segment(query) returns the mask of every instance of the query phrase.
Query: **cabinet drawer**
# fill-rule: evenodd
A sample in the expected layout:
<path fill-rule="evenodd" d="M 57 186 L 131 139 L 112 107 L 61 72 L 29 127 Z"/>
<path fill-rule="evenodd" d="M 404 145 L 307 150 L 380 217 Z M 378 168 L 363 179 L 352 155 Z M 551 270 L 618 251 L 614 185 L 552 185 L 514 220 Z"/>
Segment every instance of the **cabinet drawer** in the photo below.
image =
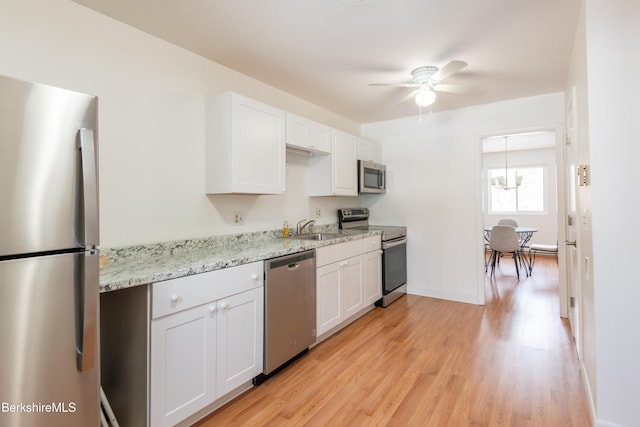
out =
<path fill-rule="evenodd" d="M 152 319 L 153 319 L 223 298 L 258 287 L 263 286 L 263 262 L 255 262 L 238 266 L 156 283 L 152 284 Z"/>
<path fill-rule="evenodd" d="M 316 266 L 318 267 L 329 264 L 362 254 L 363 252 L 363 243 L 362 239 L 355 240 L 319 248 L 316 249 Z"/>
<path fill-rule="evenodd" d="M 364 252 L 371 252 L 369 251 L 377 250 L 381 248 L 381 238 L 380 234 L 375 236 L 371 236 L 364 239 Z"/>

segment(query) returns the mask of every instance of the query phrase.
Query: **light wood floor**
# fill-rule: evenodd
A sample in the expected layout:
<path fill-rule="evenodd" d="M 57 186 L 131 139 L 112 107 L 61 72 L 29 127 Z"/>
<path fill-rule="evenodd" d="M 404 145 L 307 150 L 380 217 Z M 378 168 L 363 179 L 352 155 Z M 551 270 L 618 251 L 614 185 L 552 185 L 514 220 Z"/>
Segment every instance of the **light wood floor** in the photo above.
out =
<path fill-rule="evenodd" d="M 567 320 L 559 318 L 557 281 L 558 275 L 555 259 L 539 257 L 532 277 L 516 281 L 512 260 L 503 260 L 493 279 L 486 280 L 486 306 L 479 306 L 408 295 L 385 308 L 377 308 L 347 328 L 312 349 L 309 353 L 274 377 L 218 410 L 200 423 L 199 427 L 228 426 L 513 426 L 591 426 L 577 359 Z"/>

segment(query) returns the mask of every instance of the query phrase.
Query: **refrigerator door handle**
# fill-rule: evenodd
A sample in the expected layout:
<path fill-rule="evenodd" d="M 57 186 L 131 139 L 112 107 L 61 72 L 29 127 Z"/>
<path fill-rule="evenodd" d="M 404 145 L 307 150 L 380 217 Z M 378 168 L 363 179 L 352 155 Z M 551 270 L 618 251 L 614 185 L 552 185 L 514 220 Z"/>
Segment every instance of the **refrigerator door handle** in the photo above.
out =
<path fill-rule="evenodd" d="M 84 237 L 83 246 L 88 249 L 96 248 L 99 243 L 98 208 L 98 202 L 96 154 L 94 134 L 92 129 L 81 128 L 78 133 L 78 146 L 81 156 L 82 178 L 82 189 L 84 216 Z"/>
<path fill-rule="evenodd" d="M 80 284 L 82 305 L 77 321 L 81 322 L 76 329 L 80 336 L 77 337 L 76 351 L 77 367 L 78 371 L 85 372 L 94 369 L 97 350 L 97 332 L 99 289 L 99 279 L 98 250 L 86 251 L 82 256 L 84 260 L 83 265 L 83 274 L 81 277 L 82 283 Z"/>

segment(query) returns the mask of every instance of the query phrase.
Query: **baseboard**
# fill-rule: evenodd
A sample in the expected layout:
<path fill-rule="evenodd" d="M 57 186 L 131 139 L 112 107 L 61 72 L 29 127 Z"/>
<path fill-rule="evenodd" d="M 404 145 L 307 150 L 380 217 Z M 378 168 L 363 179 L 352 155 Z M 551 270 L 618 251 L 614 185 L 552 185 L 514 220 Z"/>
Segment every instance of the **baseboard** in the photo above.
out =
<path fill-rule="evenodd" d="M 409 287 L 407 290 L 408 294 L 434 298 L 477 305 L 481 304 L 480 303 L 475 295 L 474 296 L 470 295 L 436 290 L 421 288 L 413 288 Z"/>
<path fill-rule="evenodd" d="M 596 412 L 595 405 L 593 397 L 587 372 L 582 359 L 578 357 L 579 364 L 582 380 L 584 385 L 584 389 L 590 414 L 590 420 L 595 427 L 596 424 Z"/>

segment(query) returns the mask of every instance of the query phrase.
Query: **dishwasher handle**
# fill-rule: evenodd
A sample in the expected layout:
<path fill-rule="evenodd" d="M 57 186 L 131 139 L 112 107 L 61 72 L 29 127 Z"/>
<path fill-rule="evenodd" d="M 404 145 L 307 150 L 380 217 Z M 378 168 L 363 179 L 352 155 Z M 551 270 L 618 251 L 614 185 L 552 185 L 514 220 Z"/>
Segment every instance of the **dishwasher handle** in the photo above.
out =
<path fill-rule="evenodd" d="M 315 250 L 311 250 L 304 252 L 293 254 L 271 259 L 266 261 L 265 268 L 267 270 L 273 269 L 286 266 L 290 270 L 296 269 L 299 264 L 304 261 L 312 259 L 315 259 Z"/>

